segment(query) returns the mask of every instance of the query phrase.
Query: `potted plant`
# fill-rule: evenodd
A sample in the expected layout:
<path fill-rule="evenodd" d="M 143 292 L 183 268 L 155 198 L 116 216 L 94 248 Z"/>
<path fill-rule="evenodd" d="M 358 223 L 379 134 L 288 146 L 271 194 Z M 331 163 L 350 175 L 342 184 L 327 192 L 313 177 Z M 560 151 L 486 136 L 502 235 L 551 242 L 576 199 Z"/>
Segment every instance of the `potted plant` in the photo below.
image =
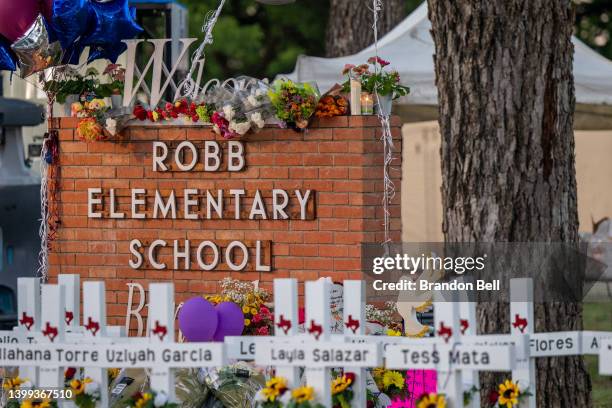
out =
<path fill-rule="evenodd" d="M 68 66 L 57 69 L 57 78 L 50 81 L 46 82 L 43 88 L 45 92 L 54 96 L 56 102 L 64 105 L 64 116 L 71 116 L 71 107 L 73 103 L 78 102 L 83 95 L 95 92 L 97 85 L 97 78 L 98 72 L 94 68 L 90 68 L 86 71 L 85 75 L 81 75 L 77 70 Z"/>
<path fill-rule="evenodd" d="M 96 91 L 97 97 L 110 97 L 113 109 L 117 109 L 121 107 L 123 103 L 123 99 L 125 76 L 125 69 L 119 64 L 109 64 L 102 73 L 110 78 L 110 82 L 98 85 Z"/>
<path fill-rule="evenodd" d="M 350 92 L 350 79 L 356 79 L 361 80 L 362 90 L 373 95 L 378 94 L 378 98 L 373 97 L 378 112 L 386 116 L 391 114 L 393 100 L 408 94 L 410 89 L 400 83 L 400 76 L 398 72 L 394 70 L 385 70 L 390 63 L 378 57 L 371 57 L 366 64 L 357 65 L 347 64 L 344 68 L 343 73 L 347 78 L 343 85 L 343 92 Z"/>

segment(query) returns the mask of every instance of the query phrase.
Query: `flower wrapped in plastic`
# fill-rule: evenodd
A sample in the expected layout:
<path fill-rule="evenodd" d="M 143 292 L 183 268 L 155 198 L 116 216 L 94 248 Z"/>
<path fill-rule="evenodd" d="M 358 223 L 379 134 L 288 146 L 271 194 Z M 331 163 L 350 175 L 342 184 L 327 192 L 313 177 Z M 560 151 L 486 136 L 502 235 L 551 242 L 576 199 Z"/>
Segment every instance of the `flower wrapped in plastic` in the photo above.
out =
<path fill-rule="evenodd" d="M 212 89 L 206 97 L 216 108 L 211 118 L 214 131 L 224 137 L 229 139 L 243 136 L 249 132 L 256 132 L 262 129 L 268 121 L 273 120 L 273 110 L 268 95 L 269 85 L 264 81 L 249 77 L 243 76 L 224 83 Z"/>
<path fill-rule="evenodd" d="M 287 126 L 299 131 L 307 127 L 311 117 L 315 112 L 320 95 L 319 91 L 316 84 L 304 83 L 298 83 L 285 79 L 281 79 L 274 82 L 271 88 L 268 92 L 273 108 L 274 107 L 276 116 Z"/>

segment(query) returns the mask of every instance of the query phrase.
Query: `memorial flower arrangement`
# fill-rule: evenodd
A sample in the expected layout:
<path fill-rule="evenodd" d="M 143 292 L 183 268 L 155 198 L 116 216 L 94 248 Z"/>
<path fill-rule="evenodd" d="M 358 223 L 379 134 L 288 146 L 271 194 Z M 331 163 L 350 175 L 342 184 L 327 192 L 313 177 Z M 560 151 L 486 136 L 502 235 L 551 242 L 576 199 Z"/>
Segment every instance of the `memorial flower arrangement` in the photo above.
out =
<path fill-rule="evenodd" d="M 306 83 L 296 83 L 289 80 L 282 79 L 274 82 L 268 94 L 276 113 L 277 118 L 283 122 L 285 126 L 298 130 L 304 129 L 308 126 L 309 120 L 316 110 L 319 94 L 318 90 L 313 85 Z"/>
<path fill-rule="evenodd" d="M 117 368 L 109 368 L 107 371 L 108 377 L 108 381 L 109 385 L 120 375 L 121 371 L 121 369 Z"/>
<path fill-rule="evenodd" d="M 69 383 L 69 388 L 72 392 L 73 397 L 72 398 L 76 406 L 80 408 L 95 408 L 97 403 L 100 399 L 100 384 L 88 377 L 81 379 L 72 379 Z"/>
<path fill-rule="evenodd" d="M 152 391 L 147 392 L 138 392 L 131 397 L 128 401 L 128 407 L 141 408 L 177 408 L 180 406 L 178 404 L 169 402 L 168 396 L 162 392 L 157 393 Z"/>
<path fill-rule="evenodd" d="M 106 104 L 103 99 L 93 98 L 88 100 L 73 103 L 71 107 L 72 116 L 80 119 L 76 128 L 77 135 L 81 140 L 89 142 L 94 141 L 99 141 L 108 139 L 108 135 L 114 136 L 117 132 L 117 121 L 111 117 L 107 115 L 109 108 Z"/>
<path fill-rule="evenodd" d="M 286 380 L 281 377 L 274 377 L 266 382 L 265 387 L 258 391 L 255 397 L 255 402 L 257 407 L 266 408 L 322 408 L 321 404 L 316 403 L 314 389 L 308 386 L 302 386 L 290 390 L 287 386 Z"/>
<path fill-rule="evenodd" d="M 347 100 L 343 96 L 337 95 L 325 95 L 318 102 L 315 114 L 318 117 L 330 117 L 346 115 L 348 112 L 349 104 Z"/>
<path fill-rule="evenodd" d="M 230 83 L 215 88 L 207 95 L 216 107 L 216 112 L 212 115 L 213 130 L 224 138 L 229 139 L 243 136 L 250 132 L 257 132 L 265 126 L 266 121 L 272 119 L 273 113 L 268 93 L 269 86 L 266 82 L 249 77 L 243 76 L 237 78 Z"/>
<path fill-rule="evenodd" d="M 390 65 L 390 62 L 386 61 L 379 57 L 370 57 L 366 64 L 354 65 L 350 64 L 346 64 L 342 72 L 347 78 L 343 85 L 343 92 L 350 92 L 350 78 L 357 79 L 361 81 L 363 91 L 373 94 L 376 90 L 380 96 L 390 96 L 394 99 L 407 95 L 410 91 L 409 87 L 403 86 L 400 82 L 400 76 L 398 72 L 394 70 L 386 70 L 386 67 Z"/>
<path fill-rule="evenodd" d="M 416 402 L 416 408 L 446 408 L 446 400 L 443 394 L 432 393 L 428 393 L 420 397 Z"/>
<path fill-rule="evenodd" d="M 57 402 L 53 401 L 49 399 L 25 399 L 18 405 L 13 406 L 9 404 L 7 408 L 19 407 L 20 408 L 57 408 L 58 406 Z"/>
<path fill-rule="evenodd" d="M 58 404 L 53 400 L 46 398 L 32 398 L 31 395 L 25 394 L 29 397 L 19 398 L 12 398 L 7 401 L 5 407 L 8 408 L 57 408 Z M 27 379 L 23 379 L 18 376 L 14 377 L 15 378 L 4 379 L 2 386 L 3 391 L 7 393 L 11 391 L 28 391 L 26 390 L 34 391 L 34 385 Z"/>
<path fill-rule="evenodd" d="M 381 368 L 376 368 L 372 370 L 372 376 L 379 390 L 393 400 L 396 399 L 403 399 L 407 397 L 406 380 L 405 374 L 398 371 Z"/>
<path fill-rule="evenodd" d="M 340 376 L 335 378 L 332 382 L 331 386 L 332 400 L 333 408 L 350 408 L 353 397 L 354 396 L 352 387 L 354 383 L 355 377 L 354 373 L 347 372 Z"/>
<path fill-rule="evenodd" d="M 220 284 L 221 288 L 221 293 L 217 295 L 206 296 L 206 299 L 215 305 L 225 301 L 230 301 L 235 303 L 241 307 L 245 318 L 245 324 L 244 335 L 271 335 L 274 323 L 274 318 L 268 303 L 271 299 L 270 293 L 265 290 L 255 286 L 253 283 L 249 282 L 232 279 L 228 277 L 222 280 Z"/>
<path fill-rule="evenodd" d="M 135 105 L 132 112 L 135 118 L 141 121 L 149 121 L 154 123 L 159 122 L 165 122 L 172 121 L 179 118 L 188 122 L 199 123 L 210 123 L 212 115 L 214 111 L 214 106 L 205 102 L 195 102 L 186 98 L 182 98 L 173 103 L 168 102 L 162 107 L 158 107 L 154 109 L 147 109 L 139 104 Z"/>
<path fill-rule="evenodd" d="M 524 398 L 531 395 L 528 389 L 524 390 L 521 390 L 518 382 L 514 382 L 507 378 L 503 383 L 499 384 L 497 391 L 490 392 L 489 399 L 489 403 L 491 407 L 502 408 L 508 408 L 519 407 Z"/>

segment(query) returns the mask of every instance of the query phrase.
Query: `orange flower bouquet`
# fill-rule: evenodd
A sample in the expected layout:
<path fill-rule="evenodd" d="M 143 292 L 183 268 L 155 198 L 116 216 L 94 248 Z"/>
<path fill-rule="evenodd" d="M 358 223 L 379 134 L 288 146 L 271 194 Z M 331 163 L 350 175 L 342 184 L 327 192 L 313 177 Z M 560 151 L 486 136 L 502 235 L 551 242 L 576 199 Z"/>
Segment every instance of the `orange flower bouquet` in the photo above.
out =
<path fill-rule="evenodd" d="M 330 117 L 346 115 L 348 112 L 348 101 L 343 97 L 339 95 L 325 95 L 319 102 L 315 114 L 318 117 Z"/>

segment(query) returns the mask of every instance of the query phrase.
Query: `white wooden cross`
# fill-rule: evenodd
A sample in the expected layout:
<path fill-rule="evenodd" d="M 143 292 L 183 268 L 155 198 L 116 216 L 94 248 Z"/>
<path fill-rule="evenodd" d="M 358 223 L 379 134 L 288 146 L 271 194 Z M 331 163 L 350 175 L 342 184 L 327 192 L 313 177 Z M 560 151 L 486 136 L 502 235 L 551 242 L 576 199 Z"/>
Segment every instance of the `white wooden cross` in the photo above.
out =
<path fill-rule="evenodd" d="M 360 373 L 365 367 L 377 367 L 382 365 L 382 355 L 380 345 L 376 343 L 367 344 L 345 341 L 345 335 L 331 336 L 329 332 L 331 318 L 329 304 L 331 284 L 326 278 L 305 283 L 305 301 L 306 305 L 305 322 L 306 333 L 290 335 L 287 329 L 293 326 L 288 324 L 286 316 L 281 317 L 281 311 L 297 310 L 298 305 L 297 290 L 297 282 L 289 284 L 289 280 L 281 280 L 288 283 L 275 282 L 275 290 L 276 336 L 268 337 L 269 341 L 256 341 L 255 363 L 261 366 L 275 366 L 278 375 L 289 372 L 288 368 L 305 367 L 305 383 L 313 388 L 318 402 L 327 407 L 331 407 L 332 400 L 331 391 L 331 367 L 344 367 L 345 370 Z M 355 327 L 355 315 L 362 316 L 364 305 L 358 300 L 359 306 L 344 298 L 344 312 L 354 314 L 348 327 Z M 359 300 L 361 292 L 354 293 L 353 289 L 361 287 L 362 283 L 358 281 L 345 281 L 345 293 L 351 293 Z M 354 386 L 355 395 L 360 391 L 362 380 L 358 380 Z M 353 404 L 365 408 L 365 391 L 361 393 L 364 405 Z M 300 385 L 299 379 L 292 386 Z M 349 323 L 348 314 L 344 323 Z M 356 332 L 348 337 L 358 336 Z M 292 291 L 286 291 L 288 286 Z M 279 288 L 285 291 L 278 292 Z"/>
<path fill-rule="evenodd" d="M 18 324 L 14 331 L 25 336 L 28 341 L 33 341 L 33 338 L 29 335 L 40 331 L 41 314 L 41 296 L 40 279 L 36 278 L 18 278 Z M 21 378 L 28 378 L 33 385 L 38 383 L 38 371 L 37 367 L 23 366 L 18 368 Z"/>
<path fill-rule="evenodd" d="M 365 313 L 365 282 L 358 280 L 345 280 L 343 286 L 343 294 L 345 294 L 343 304 L 343 319 L 345 336 L 349 337 L 365 335 L 366 318 Z M 345 371 L 353 371 L 355 375 L 355 379 L 352 386 L 353 394 L 353 398 L 350 405 L 354 408 L 364 408 L 367 404 L 367 394 L 366 390 L 367 370 L 364 368 L 353 370 L 347 367 Z"/>
<path fill-rule="evenodd" d="M 149 309 L 149 323 L 148 334 L 151 343 L 156 344 L 174 343 L 174 312 L 175 308 L 174 295 L 174 285 L 171 283 L 151 283 L 149 287 L 150 300 Z M 174 370 L 167 368 L 162 368 L 152 367 L 151 372 L 151 387 L 154 392 L 164 392 L 168 395 L 169 401 L 174 401 L 175 397 L 175 381 Z"/>

